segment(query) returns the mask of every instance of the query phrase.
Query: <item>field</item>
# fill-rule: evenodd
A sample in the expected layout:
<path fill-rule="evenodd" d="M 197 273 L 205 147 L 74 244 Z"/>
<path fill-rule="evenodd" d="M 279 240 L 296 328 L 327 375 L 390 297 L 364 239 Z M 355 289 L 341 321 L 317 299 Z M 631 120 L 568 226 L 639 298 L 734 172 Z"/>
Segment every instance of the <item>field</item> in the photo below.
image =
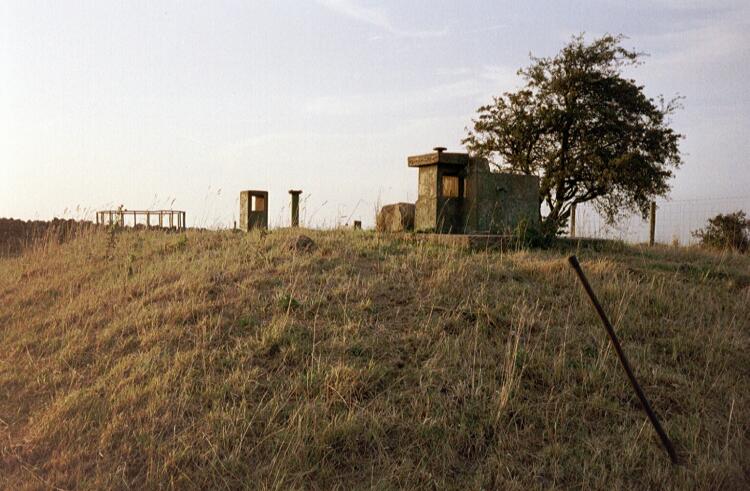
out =
<path fill-rule="evenodd" d="M 307 231 L 318 247 L 303 253 L 288 248 L 293 230 L 246 234 L 189 230 L 182 234 L 143 230 L 112 232 L 91 229 L 64 243 L 50 239 L 21 254 L 0 258 L 0 486 L 5 489 L 101 489 L 348 488 L 529 489 L 555 487 L 593 489 L 747 489 L 750 477 L 750 257 L 685 248 L 627 246 L 620 243 L 577 246 L 562 243 L 550 249 L 479 252 L 357 231 Z M 617 330 L 644 389 L 683 458 L 684 465 L 671 466 L 630 387 L 603 330 L 565 259 L 576 252 Z"/>

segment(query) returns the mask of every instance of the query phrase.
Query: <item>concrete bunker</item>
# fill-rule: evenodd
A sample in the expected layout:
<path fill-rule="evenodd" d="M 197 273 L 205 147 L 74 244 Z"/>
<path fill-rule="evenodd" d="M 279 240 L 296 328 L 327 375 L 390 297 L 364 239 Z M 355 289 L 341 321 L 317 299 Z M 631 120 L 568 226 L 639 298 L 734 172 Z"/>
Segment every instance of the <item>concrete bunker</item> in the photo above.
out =
<path fill-rule="evenodd" d="M 444 233 L 509 233 L 521 224 L 531 227 L 539 225 L 539 177 L 509 173 L 491 172 L 488 160 L 463 153 L 450 153 L 443 147 L 436 147 L 432 153 L 408 157 L 408 166 L 418 168 L 418 198 L 416 203 L 414 225 L 416 231 Z"/>

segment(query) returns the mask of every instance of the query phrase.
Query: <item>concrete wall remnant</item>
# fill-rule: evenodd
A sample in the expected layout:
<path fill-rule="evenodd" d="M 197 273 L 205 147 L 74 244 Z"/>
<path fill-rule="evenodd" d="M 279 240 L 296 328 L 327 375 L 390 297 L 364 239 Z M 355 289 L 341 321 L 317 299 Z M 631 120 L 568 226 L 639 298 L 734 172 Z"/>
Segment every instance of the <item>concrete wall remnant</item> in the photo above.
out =
<path fill-rule="evenodd" d="M 418 197 L 416 204 L 414 225 L 416 231 L 444 233 L 509 233 L 521 223 L 531 226 L 537 226 L 540 220 L 539 209 L 539 180 L 537 176 L 492 172 L 486 159 L 471 156 L 465 153 L 448 153 L 444 147 L 436 147 L 432 153 L 408 157 L 408 166 L 419 168 Z"/>
<path fill-rule="evenodd" d="M 247 190 L 240 193 L 240 230 L 247 231 L 257 228 L 264 229 L 268 229 L 268 191 Z"/>
<path fill-rule="evenodd" d="M 376 230 L 380 232 L 397 232 L 410 231 L 414 229 L 415 217 L 415 205 L 410 203 L 397 203 L 383 206 L 377 215 L 376 220 Z"/>

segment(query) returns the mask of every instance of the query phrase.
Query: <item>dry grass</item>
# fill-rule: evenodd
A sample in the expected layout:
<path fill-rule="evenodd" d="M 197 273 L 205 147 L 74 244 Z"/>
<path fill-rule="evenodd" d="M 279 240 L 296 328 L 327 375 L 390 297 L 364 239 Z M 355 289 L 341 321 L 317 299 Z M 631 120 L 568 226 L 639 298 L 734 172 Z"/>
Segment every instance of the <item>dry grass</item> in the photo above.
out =
<path fill-rule="evenodd" d="M 683 466 L 671 467 L 632 392 L 600 325 L 565 261 L 566 250 L 476 253 L 354 232 L 309 232 L 319 245 L 311 254 L 292 254 L 285 246 L 291 232 L 279 230 L 268 235 L 189 231 L 182 235 L 132 230 L 114 235 L 96 231 L 62 245 L 51 243 L 18 257 L 0 259 L 0 486 L 7 488 L 203 488 L 594 488 L 747 488 L 750 464 L 750 257 L 680 249 L 610 246 L 601 251 L 581 250 L 578 256 L 615 325 L 648 396 L 686 460 Z"/>

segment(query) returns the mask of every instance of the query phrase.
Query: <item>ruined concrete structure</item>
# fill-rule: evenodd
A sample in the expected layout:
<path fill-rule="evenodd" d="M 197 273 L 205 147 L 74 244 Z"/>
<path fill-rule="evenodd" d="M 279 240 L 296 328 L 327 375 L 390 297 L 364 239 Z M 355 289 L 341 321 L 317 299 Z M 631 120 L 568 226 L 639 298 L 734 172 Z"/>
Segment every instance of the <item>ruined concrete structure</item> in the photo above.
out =
<path fill-rule="evenodd" d="M 397 203 L 383 206 L 376 216 L 376 230 L 380 232 L 399 232 L 414 230 L 415 209 L 415 205 L 411 203 Z"/>
<path fill-rule="evenodd" d="M 126 222 L 131 222 L 130 218 L 132 217 L 132 226 L 135 228 L 141 226 L 148 228 L 156 227 L 182 230 L 186 230 L 186 212 L 178 210 L 129 210 L 122 207 L 115 210 L 104 210 L 96 212 L 96 224 L 122 227 L 126 226 Z M 139 218 L 141 218 L 143 223 L 139 223 Z"/>
<path fill-rule="evenodd" d="M 408 157 L 408 166 L 419 168 L 419 184 L 415 215 L 415 230 L 443 233 L 508 233 L 523 222 L 528 226 L 536 226 L 540 221 L 539 200 L 539 179 L 534 176 L 492 172 L 486 159 L 470 156 L 464 153 L 448 153 L 444 147 L 436 147 L 432 153 Z"/>
<path fill-rule="evenodd" d="M 240 230 L 247 231 L 257 228 L 268 229 L 268 191 L 249 190 L 240 192 Z"/>

